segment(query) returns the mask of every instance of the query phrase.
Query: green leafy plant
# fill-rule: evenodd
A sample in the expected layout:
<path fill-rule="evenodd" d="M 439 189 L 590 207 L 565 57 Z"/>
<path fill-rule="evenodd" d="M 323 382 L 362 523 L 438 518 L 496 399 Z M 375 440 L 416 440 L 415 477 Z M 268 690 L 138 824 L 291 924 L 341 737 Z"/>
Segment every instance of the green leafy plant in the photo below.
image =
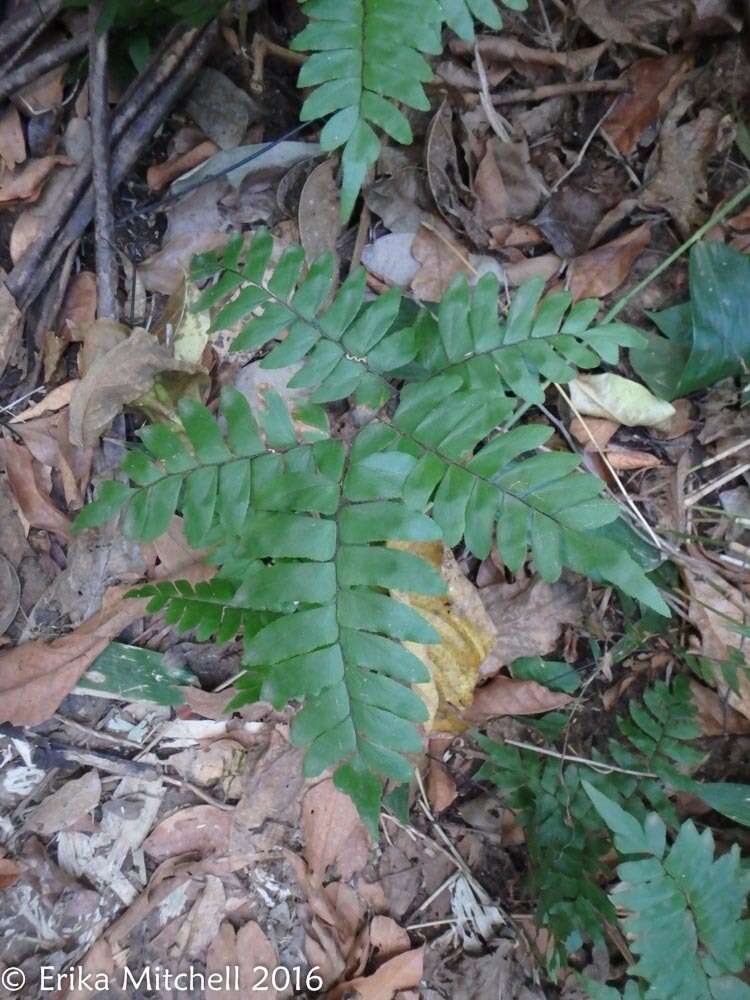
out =
<path fill-rule="evenodd" d="M 332 256 L 318 258 L 302 278 L 303 252 L 292 247 L 270 268 L 272 238 L 261 231 L 247 248 L 237 239 L 222 253 L 197 260 L 195 280 L 211 279 L 196 308 L 215 310 L 213 329 L 241 326 L 234 348 L 266 351 L 263 368 L 302 364 L 290 385 L 312 389 L 310 408 L 353 396 L 372 413 L 347 450 L 339 439 L 302 440 L 280 397 L 269 392 L 265 409 L 254 415 L 238 391 L 224 389 L 218 419 L 197 402 L 181 401 L 181 433 L 160 424 L 141 429 L 142 448 L 131 450 L 122 466 L 127 482 L 106 482 L 76 522 L 80 528 L 96 526 L 124 507 L 124 531 L 130 538 L 153 539 L 166 530 L 175 511 L 182 513 L 189 544 L 210 551 L 219 572 L 210 584 L 157 585 L 140 590 L 174 623 L 220 639 L 244 633 L 246 677 L 238 683 L 237 704 L 261 697 L 279 705 L 291 698 L 305 702 L 293 726 L 294 741 L 307 747 L 304 770 L 311 776 L 331 767 L 375 832 L 383 781 L 406 782 L 412 772 L 407 755 L 422 746 L 416 726 L 426 714 L 411 685 L 426 678 L 425 667 L 401 642 L 438 642 L 438 636 L 416 612 L 390 595 L 390 590 L 440 594 L 444 582 L 426 562 L 387 543 L 442 539 L 451 546 L 462 540 L 481 559 L 495 542 L 507 566 L 517 571 L 530 556 L 545 579 L 556 580 L 564 567 L 602 579 L 662 614 L 668 611 L 657 589 L 623 547 L 606 536 L 619 509 L 601 496 L 602 481 L 577 469 L 578 456 L 541 450 L 551 430 L 533 423 L 502 429 L 521 399 L 540 399 L 542 378 L 571 379 L 580 367 L 616 359 L 619 344 L 633 344 L 638 335 L 622 324 L 595 325 L 598 302 L 572 304 L 567 292 L 542 297 L 542 282 L 534 281 L 520 288 L 503 322 L 498 317 L 499 289 L 491 275 L 470 289 L 463 277 L 454 281 L 434 315 L 410 313 L 395 289 L 366 303 L 364 271 L 358 269 L 335 292 Z"/>
<path fill-rule="evenodd" d="M 316 88 L 304 103 L 301 113 L 303 122 L 331 116 L 321 132 L 321 148 L 330 151 L 343 147 L 341 212 L 344 222 L 349 218 L 369 167 L 378 159 L 380 143 L 375 127 L 397 142 L 409 145 L 413 134 L 408 119 L 395 102 L 426 112 L 431 107 L 422 86 L 432 79 L 432 69 L 423 56 L 442 52 L 441 31 L 444 23 L 466 40 L 474 40 L 473 16 L 492 29 L 500 29 L 503 21 L 494 0 L 412 0 L 408 4 L 397 0 L 304 0 L 304 10 L 311 22 L 291 43 L 295 50 L 313 52 L 299 73 L 298 86 Z M 526 10 L 527 0 L 502 0 L 509 9 Z"/>
<path fill-rule="evenodd" d="M 628 913 L 621 925 L 638 960 L 628 971 L 636 980 L 636 986 L 629 985 L 624 998 L 641 995 L 641 979 L 646 1000 L 748 1000 L 750 987 L 734 975 L 746 969 L 750 953 L 750 921 L 743 919 L 750 890 L 750 873 L 742 870 L 738 845 L 717 859 L 711 830 L 699 833 L 691 819 L 681 825 L 672 844 L 668 846 L 667 827 L 659 814 L 652 811 L 641 821 L 587 782 L 583 782 L 585 792 L 614 837 L 614 845 L 620 856 L 638 859 L 622 861 L 616 870 L 621 881 L 609 898 L 618 910 Z M 621 996 L 609 988 L 590 990 L 593 996 L 602 1000 Z"/>
<path fill-rule="evenodd" d="M 750 824 L 747 802 L 750 787 L 696 781 L 692 776 L 704 762 L 706 756 L 689 744 L 700 735 L 687 678 L 680 676 L 669 686 L 660 681 L 644 692 L 642 700 L 631 699 L 627 714 L 616 718 L 621 737 L 607 740 L 608 757 L 595 748 L 590 752 L 591 768 L 576 763 L 564 764 L 532 752 L 498 744 L 482 736 L 476 737 L 489 756 L 475 777 L 488 780 L 504 791 L 507 805 L 517 811 L 519 822 L 525 831 L 530 864 L 529 889 L 536 902 L 538 923 L 549 928 L 555 938 L 547 960 L 553 969 L 563 962 L 567 954 L 581 945 L 584 935 L 595 942 L 602 941 L 604 921 L 614 921 L 615 912 L 599 881 L 606 868 L 604 857 L 613 845 L 597 814 L 591 811 L 589 785 L 642 822 L 653 809 L 675 830 L 680 823 L 668 793 L 677 790 L 689 792 L 738 822 Z M 621 770 L 607 770 L 612 764 Z"/>

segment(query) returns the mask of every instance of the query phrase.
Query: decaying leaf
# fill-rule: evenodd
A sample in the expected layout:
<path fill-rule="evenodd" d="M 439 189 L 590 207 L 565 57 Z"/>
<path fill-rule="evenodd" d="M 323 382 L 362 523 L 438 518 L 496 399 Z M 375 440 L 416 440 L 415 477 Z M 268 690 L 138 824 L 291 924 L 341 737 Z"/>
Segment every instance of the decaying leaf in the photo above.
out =
<path fill-rule="evenodd" d="M 0 115 L 0 163 L 8 170 L 12 171 L 18 164 L 23 163 L 26 158 L 26 142 L 19 113 L 13 104 L 8 104 Z"/>
<path fill-rule="evenodd" d="M 496 631 L 496 640 L 480 671 L 481 677 L 492 677 L 519 657 L 545 656 L 553 650 L 564 624 L 577 624 L 582 619 L 582 603 L 585 593 L 585 586 L 569 574 L 564 574 L 554 585 L 539 579 L 512 585 L 502 583 L 481 588 L 478 592 Z"/>
<path fill-rule="evenodd" d="M 26 165 L 4 178 L 0 182 L 0 206 L 6 206 L 21 202 L 33 202 L 40 196 L 43 187 L 50 174 L 57 165 L 73 165 L 73 161 L 63 155 L 51 155 L 28 161 Z"/>
<path fill-rule="evenodd" d="M 498 676 L 476 689 L 473 701 L 464 714 L 464 718 L 469 722 L 480 723 L 496 717 L 508 715 L 532 715 L 541 714 L 563 707 L 571 701 L 571 696 L 561 692 L 555 692 L 534 681 Z"/>
<path fill-rule="evenodd" d="M 649 58 L 638 60 L 627 69 L 623 76 L 628 85 L 628 90 L 616 98 L 602 128 L 620 152 L 627 156 L 635 150 L 639 137 L 646 128 L 658 119 L 668 106 L 685 77 L 690 64 L 683 56 L 669 56 L 660 58 Z"/>
<path fill-rule="evenodd" d="M 56 532 L 64 537 L 68 535 L 70 524 L 68 519 L 54 504 L 42 479 L 42 470 L 40 465 L 33 460 L 31 452 L 7 436 L 0 438 L 0 463 L 5 470 L 10 486 L 19 509 L 28 524 L 34 527 Z"/>
<path fill-rule="evenodd" d="M 730 142 L 733 134 L 722 134 L 724 120 L 720 111 L 704 107 L 693 121 L 677 126 L 679 107 L 667 119 L 661 132 L 659 144 L 648 164 L 647 173 L 648 180 L 640 198 L 641 206 L 652 209 L 664 209 L 671 215 L 681 236 L 686 239 L 705 221 L 709 213 L 707 205 L 707 172 L 709 160 Z"/>
<path fill-rule="evenodd" d="M 3 373 L 8 362 L 13 355 L 19 343 L 22 325 L 22 315 L 18 309 L 14 299 L 8 290 L 4 282 L 0 282 L 0 374 Z"/>
<path fill-rule="evenodd" d="M 35 808 L 26 821 L 27 828 L 43 837 L 48 837 L 72 826 L 97 806 L 101 797 L 101 783 L 98 773 L 94 770 L 89 770 L 80 778 L 67 781 L 53 793 L 47 797 Z"/>
<path fill-rule="evenodd" d="M 391 958 L 377 969 L 372 975 L 356 978 L 340 985 L 331 995 L 332 1000 L 346 996 L 348 991 L 355 991 L 359 1000 L 392 1000 L 400 991 L 418 986 L 423 974 L 424 962 L 424 948 L 421 947 Z"/>
<path fill-rule="evenodd" d="M 601 298 L 618 288 L 627 278 L 636 259 L 649 244 L 651 237 L 650 225 L 644 224 L 605 244 L 589 251 L 574 259 L 569 266 L 569 285 L 575 301 L 584 298 Z"/>
<path fill-rule="evenodd" d="M 193 371 L 192 365 L 175 358 L 170 350 L 158 342 L 154 336 L 143 328 L 137 328 L 127 337 L 127 327 L 121 329 L 126 335 L 113 346 L 99 350 L 80 381 L 70 405 L 70 441 L 78 446 L 94 444 L 125 404 L 131 403 L 150 389 L 159 373 L 167 371 Z M 111 321 L 99 320 L 95 329 L 90 328 L 83 339 L 91 341 L 96 334 L 111 326 Z"/>
<path fill-rule="evenodd" d="M 335 253 L 341 227 L 339 190 L 335 174 L 336 162 L 332 159 L 328 159 L 316 165 L 307 178 L 301 191 L 298 214 L 300 241 L 304 249 L 308 265 L 327 250 Z"/>
<path fill-rule="evenodd" d="M 370 837 L 350 798 L 337 789 L 331 779 L 323 779 L 306 791 L 303 801 L 302 824 L 305 845 L 304 852 L 312 883 L 323 885 L 329 867 L 336 863 L 341 877 L 348 879 L 357 871 L 364 867 L 368 859 Z"/>
<path fill-rule="evenodd" d="M 458 246 L 453 239 L 434 228 L 422 225 L 412 241 L 409 256 L 418 262 L 418 269 L 411 279 L 411 288 L 417 298 L 424 301 L 433 302 L 439 301 L 455 276 L 460 273 L 470 276 L 471 271 L 465 250 Z"/>
<path fill-rule="evenodd" d="M 581 375 L 569 384 L 570 399 L 580 415 L 604 418 L 626 426 L 659 426 L 669 421 L 675 413 L 674 407 L 669 403 L 654 396 L 648 389 L 636 382 L 613 373 Z"/>
<path fill-rule="evenodd" d="M 427 726 L 428 731 L 460 731 L 463 727 L 456 716 L 470 704 L 480 668 L 493 646 L 496 630 L 475 587 L 463 574 L 451 551 L 439 543 L 390 543 L 397 547 L 416 553 L 439 569 L 448 586 L 446 597 L 428 597 L 411 593 L 407 594 L 398 593 L 398 599 L 415 608 L 440 634 L 442 643 L 430 646 L 406 643 L 425 663 L 431 673 L 431 682 L 421 687 L 431 713 L 431 719 Z"/>
<path fill-rule="evenodd" d="M 746 669 L 736 667 L 731 672 L 733 676 L 731 685 L 721 665 L 729 662 L 731 649 L 741 649 L 746 641 L 733 625 L 746 625 L 748 618 L 748 600 L 742 592 L 724 580 L 710 581 L 685 570 L 685 576 L 691 597 L 690 606 L 690 619 L 700 632 L 702 641 L 699 652 L 707 658 L 709 665 L 713 670 L 719 693 L 727 702 L 729 706 L 746 718 L 750 720 L 750 681 Z"/>
<path fill-rule="evenodd" d="M 202 856 L 226 853 L 229 845 L 229 834 L 232 821 L 232 814 L 215 806 L 202 804 L 185 808 L 169 816 L 158 824 L 143 843 L 144 851 L 151 857 L 160 862 L 166 859 L 194 852 Z"/>
<path fill-rule="evenodd" d="M 698 721 L 703 735 L 708 737 L 723 736 L 730 734 L 737 735 L 745 735 L 750 733 L 750 718 L 742 715 L 729 705 L 727 699 L 719 696 L 717 692 L 695 680 L 690 680 L 691 696 L 697 710 Z"/>

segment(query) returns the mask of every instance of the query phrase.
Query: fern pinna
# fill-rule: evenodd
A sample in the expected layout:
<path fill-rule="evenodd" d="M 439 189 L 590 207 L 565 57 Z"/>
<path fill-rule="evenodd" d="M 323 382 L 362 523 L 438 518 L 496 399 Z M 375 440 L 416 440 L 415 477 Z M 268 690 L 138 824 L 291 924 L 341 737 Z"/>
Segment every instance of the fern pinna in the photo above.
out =
<path fill-rule="evenodd" d="M 466 40 L 474 38 L 473 16 L 495 30 L 502 26 L 502 18 L 493 0 L 364 0 L 303 0 L 303 11 L 311 21 L 291 42 L 294 50 L 312 52 L 299 73 L 298 86 L 315 88 L 302 105 L 301 119 L 306 122 L 331 115 L 321 132 L 320 145 L 327 152 L 343 147 L 341 209 L 342 219 L 347 222 L 368 170 L 378 158 L 381 145 L 373 125 L 401 144 L 412 143 L 412 130 L 407 118 L 394 102 L 399 102 L 415 110 L 428 111 L 431 107 L 422 85 L 432 80 L 432 70 L 424 55 L 442 52 L 441 31 L 444 23 Z M 528 0 L 502 0 L 507 7 L 525 11 Z"/>
<path fill-rule="evenodd" d="M 124 529 L 131 537 L 150 539 L 165 531 L 175 511 L 182 514 L 189 544 L 210 551 L 218 573 L 209 585 L 157 584 L 139 590 L 176 625 L 223 638 L 244 634 L 246 672 L 234 704 L 261 698 L 280 706 L 291 698 L 305 703 L 293 726 L 294 741 L 307 747 L 305 769 L 309 776 L 334 767 L 336 783 L 350 794 L 375 833 L 383 781 L 406 782 L 412 770 L 408 755 L 420 749 L 425 708 L 410 686 L 426 679 L 425 666 L 401 642 L 436 643 L 439 637 L 418 613 L 389 594 L 393 591 L 439 594 L 445 587 L 438 573 L 418 557 L 387 543 L 443 539 L 451 547 L 461 540 L 482 559 L 495 543 L 509 568 L 518 570 L 530 554 L 543 577 L 555 581 L 564 567 L 607 581 L 661 613 L 668 612 L 656 588 L 621 546 L 606 538 L 618 507 L 601 497 L 602 482 L 577 470 L 578 457 L 541 449 L 551 432 L 535 423 L 500 429 L 512 416 L 518 399 L 539 400 L 543 378 L 571 379 L 579 367 L 616 359 L 617 346 L 637 342 L 636 332 L 622 325 L 595 325 L 596 302 L 572 304 L 566 292 L 543 298 L 539 281 L 521 287 L 503 323 L 498 318 L 498 287 L 491 276 L 472 289 L 460 278 L 449 289 L 435 316 L 422 312 L 407 318 L 397 290 L 367 302 L 364 271 L 355 271 L 334 294 L 334 260 L 326 254 L 302 278 L 303 252 L 297 247 L 286 250 L 274 268 L 270 266 L 272 239 L 262 231 L 246 249 L 236 240 L 219 256 L 209 255 L 196 262 L 195 280 L 211 279 L 196 308 L 215 309 L 214 330 L 243 325 L 232 346 L 239 350 L 264 350 L 263 368 L 302 364 L 289 385 L 309 388 L 312 407 L 353 396 L 374 411 L 349 448 L 317 431 L 318 440 L 298 440 L 299 433 L 279 396 L 268 394 L 266 409 L 255 415 L 237 390 L 223 389 L 218 419 L 196 402 L 182 401 L 179 431 L 159 425 L 141 429 L 142 448 L 131 451 L 122 468 L 131 483 L 105 482 L 77 525 L 90 528 L 125 508 Z"/>

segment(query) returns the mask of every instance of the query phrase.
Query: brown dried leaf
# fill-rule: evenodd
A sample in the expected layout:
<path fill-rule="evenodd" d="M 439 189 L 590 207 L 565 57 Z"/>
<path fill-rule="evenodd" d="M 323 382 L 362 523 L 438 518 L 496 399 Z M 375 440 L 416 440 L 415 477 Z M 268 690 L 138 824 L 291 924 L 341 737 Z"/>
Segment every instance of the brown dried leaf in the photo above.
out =
<path fill-rule="evenodd" d="M 35 115 L 62 104 L 64 96 L 64 89 L 63 82 L 68 69 L 69 63 L 66 62 L 37 78 L 17 93 L 16 97 Z"/>
<path fill-rule="evenodd" d="M 699 652 L 711 661 L 720 697 L 726 698 L 729 706 L 750 720 L 750 681 L 745 670 L 741 669 L 736 670 L 737 691 L 730 690 L 723 675 L 721 664 L 729 659 L 730 650 L 740 648 L 742 641 L 740 634 L 731 627 L 732 622 L 741 623 L 747 622 L 750 609 L 746 595 L 725 580 L 716 580 L 714 585 L 706 579 L 695 576 L 689 570 L 683 569 L 691 597 L 690 608 L 690 620 L 700 632 L 702 641 Z"/>
<path fill-rule="evenodd" d="M 742 735 L 750 733 L 750 720 L 729 706 L 726 700 L 722 698 L 713 690 L 695 680 L 690 680 L 690 687 L 692 699 L 697 710 L 697 717 L 703 735 L 709 737 L 731 735 Z"/>
<path fill-rule="evenodd" d="M 80 332 L 95 321 L 97 302 L 96 275 L 90 271 L 80 271 L 72 280 L 67 291 L 60 314 L 59 324 L 58 328 L 63 336 L 67 335 L 71 339 L 78 339 Z"/>
<path fill-rule="evenodd" d="M 573 182 L 567 184 L 553 193 L 541 211 L 534 220 L 534 224 L 547 236 L 556 254 L 562 258 L 569 259 L 584 252 L 589 248 L 592 235 L 604 212 L 602 200 L 584 187 Z"/>
<path fill-rule="evenodd" d="M 495 224 L 507 219 L 509 215 L 509 198 L 493 149 L 488 145 L 485 153 L 478 165 L 474 179 L 474 189 L 478 199 L 478 208 L 483 224 L 489 228 Z"/>
<path fill-rule="evenodd" d="M 331 1000 L 337 1000 L 352 991 L 356 991 L 356 996 L 361 1000 L 391 1000 L 399 991 L 418 986 L 423 974 L 424 964 L 424 948 L 422 947 L 404 953 L 388 960 L 371 975 L 354 979 L 339 985 L 330 994 Z"/>
<path fill-rule="evenodd" d="M 99 653 L 125 628 L 144 613 L 146 600 L 125 599 L 125 594 L 132 588 L 128 585 L 110 588 L 107 593 L 101 610 L 77 629 L 50 642 L 41 639 L 29 641 L 11 649 L 0 651 L 0 720 L 17 725 L 37 725 L 49 718 Z"/>
<path fill-rule="evenodd" d="M 421 265 L 411 282 L 411 288 L 417 298 L 424 301 L 433 302 L 440 301 L 454 277 L 460 273 L 470 276 L 472 271 L 468 264 L 466 251 L 446 236 L 438 233 L 435 229 L 421 225 L 411 244 L 410 254 Z"/>
<path fill-rule="evenodd" d="M 598 38 L 625 44 L 639 43 L 638 31 L 660 23 L 673 21 L 689 6 L 686 0 L 605 0 L 574 0 L 575 13 Z"/>
<path fill-rule="evenodd" d="M 327 250 L 336 253 L 337 242 L 341 229 L 339 190 L 335 175 L 336 160 L 328 159 L 316 165 L 307 178 L 301 192 L 298 211 L 298 220 L 301 243 L 304 249 L 308 265 Z"/>
<path fill-rule="evenodd" d="M 73 166 L 73 161 L 63 155 L 51 155 L 28 161 L 26 165 L 17 171 L 11 173 L 0 182 L 0 205 L 8 206 L 21 202 L 34 202 L 40 195 L 45 183 L 53 170 L 58 165 Z"/>
<path fill-rule="evenodd" d="M 321 781 L 305 792 L 302 808 L 302 827 L 305 845 L 303 854 L 308 865 L 311 883 L 322 885 L 329 867 L 336 864 L 342 877 L 347 879 L 365 866 L 368 858 L 370 840 L 366 830 L 350 798 L 336 788 L 329 777 Z"/>
<path fill-rule="evenodd" d="M 682 55 L 659 58 L 649 58 L 638 60 L 621 76 L 628 83 L 628 90 L 616 98 L 604 124 L 603 130 L 621 153 L 627 156 L 634 152 L 639 138 L 644 129 L 657 120 L 669 105 L 678 88 L 684 79 L 690 64 L 689 60 Z"/>
<path fill-rule="evenodd" d="M 72 826 L 94 809 L 99 803 L 101 796 L 101 783 L 98 773 L 94 770 L 89 770 L 80 778 L 68 781 L 46 798 L 32 811 L 25 824 L 28 829 L 46 838 Z"/>
<path fill-rule="evenodd" d="M 554 692 L 534 681 L 498 676 L 476 690 L 473 702 L 463 717 L 470 722 L 484 722 L 495 717 L 507 715 L 529 715 L 542 714 L 565 706 L 572 700 L 570 696 L 561 692 Z"/>
<path fill-rule="evenodd" d="M 6 366 L 19 344 L 23 318 L 16 305 L 15 300 L 8 290 L 4 282 L 0 281 L 0 376 L 4 371 Z"/>
<path fill-rule="evenodd" d="M 662 464 L 659 458 L 653 454 L 641 451 L 626 449 L 617 449 L 614 448 L 606 450 L 606 456 L 610 464 L 615 470 L 624 471 L 630 471 L 639 469 L 654 468 Z"/>
<path fill-rule="evenodd" d="M 0 858 L 0 891 L 8 888 L 14 884 L 20 878 L 20 868 L 16 862 L 8 858 Z"/>
<path fill-rule="evenodd" d="M 14 105 L 8 104 L 5 109 L 0 115 L 0 165 L 11 171 L 19 164 L 23 163 L 26 158 L 26 143 L 20 116 Z"/>
<path fill-rule="evenodd" d="M 578 443 L 583 445 L 586 450 L 596 450 L 596 444 L 603 450 L 620 426 L 618 422 L 600 418 L 590 417 L 584 422 L 576 416 L 570 423 L 569 431 Z"/>
<path fill-rule="evenodd" d="M 582 619 L 582 604 L 585 588 L 580 580 L 564 574 L 558 582 L 550 584 L 538 579 L 526 585 L 499 584 L 482 588 L 478 593 L 497 632 L 497 638 L 489 655 L 483 663 L 480 672 L 482 677 L 492 677 L 503 667 L 509 665 L 518 657 L 547 655 L 553 650 L 564 624 L 576 624 Z"/>
<path fill-rule="evenodd" d="M 708 217 L 707 200 L 707 171 L 709 159 L 723 148 L 722 135 L 723 118 L 720 111 L 705 107 L 693 121 L 677 127 L 678 114 L 670 115 L 661 132 L 659 144 L 647 166 L 647 183 L 641 194 L 640 203 L 645 208 L 666 210 L 672 217 L 681 236 L 686 239 Z M 682 114 L 684 109 L 677 108 Z"/>
<path fill-rule="evenodd" d="M 41 467 L 35 463 L 29 450 L 8 437 L 2 437 L 0 441 L 0 460 L 6 472 L 9 484 L 19 508 L 27 523 L 33 527 L 51 531 L 66 537 L 69 531 L 70 523 L 68 519 L 53 503 L 41 478 Z"/>
<path fill-rule="evenodd" d="M 161 821 L 144 841 L 143 846 L 145 853 L 158 862 L 188 853 L 195 853 L 202 856 L 227 853 L 229 848 L 229 838 L 232 821 L 232 813 L 211 805 L 198 805 L 183 809 Z"/>
<path fill-rule="evenodd" d="M 426 784 L 426 792 L 431 807 L 434 813 L 441 813 L 451 805 L 457 796 L 457 789 L 455 781 L 442 764 L 437 760 L 430 758 Z"/>
<path fill-rule="evenodd" d="M 636 259 L 649 244 L 651 237 L 650 225 L 645 223 L 635 229 L 574 259 L 569 266 L 569 287 L 575 301 L 584 298 L 600 298 L 615 290 L 627 278 Z"/>
<path fill-rule="evenodd" d="M 96 355 L 80 381 L 70 405 L 70 441 L 77 446 L 93 445 L 125 404 L 133 402 L 149 390 L 158 374 L 167 371 L 193 371 L 193 366 L 175 359 L 169 349 L 158 342 L 154 336 L 143 328 L 136 328 L 130 335 L 108 349 L 96 350 Z M 85 333 L 84 342 L 89 344 L 97 331 L 106 332 L 112 325 L 111 321 L 99 320 Z M 127 333 L 127 327 L 121 326 L 122 333 Z"/>

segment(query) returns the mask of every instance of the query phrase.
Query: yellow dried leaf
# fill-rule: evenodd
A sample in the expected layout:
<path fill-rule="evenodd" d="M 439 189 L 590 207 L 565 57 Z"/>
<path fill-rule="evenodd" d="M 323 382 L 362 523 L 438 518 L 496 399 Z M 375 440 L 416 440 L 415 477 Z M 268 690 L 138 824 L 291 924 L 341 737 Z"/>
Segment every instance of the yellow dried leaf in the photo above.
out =
<path fill-rule="evenodd" d="M 480 666 L 494 645 L 496 630 L 474 586 L 462 573 L 451 551 L 438 542 L 431 543 L 391 543 L 395 547 L 414 553 L 438 568 L 447 584 L 448 595 L 438 597 L 399 592 L 393 593 L 397 598 L 417 610 L 440 634 L 442 641 L 435 645 L 404 644 L 424 662 L 430 672 L 431 681 L 417 687 L 427 705 L 430 715 L 426 728 L 428 732 L 444 731 L 459 732 L 468 727 L 459 716 L 472 702 Z"/>

